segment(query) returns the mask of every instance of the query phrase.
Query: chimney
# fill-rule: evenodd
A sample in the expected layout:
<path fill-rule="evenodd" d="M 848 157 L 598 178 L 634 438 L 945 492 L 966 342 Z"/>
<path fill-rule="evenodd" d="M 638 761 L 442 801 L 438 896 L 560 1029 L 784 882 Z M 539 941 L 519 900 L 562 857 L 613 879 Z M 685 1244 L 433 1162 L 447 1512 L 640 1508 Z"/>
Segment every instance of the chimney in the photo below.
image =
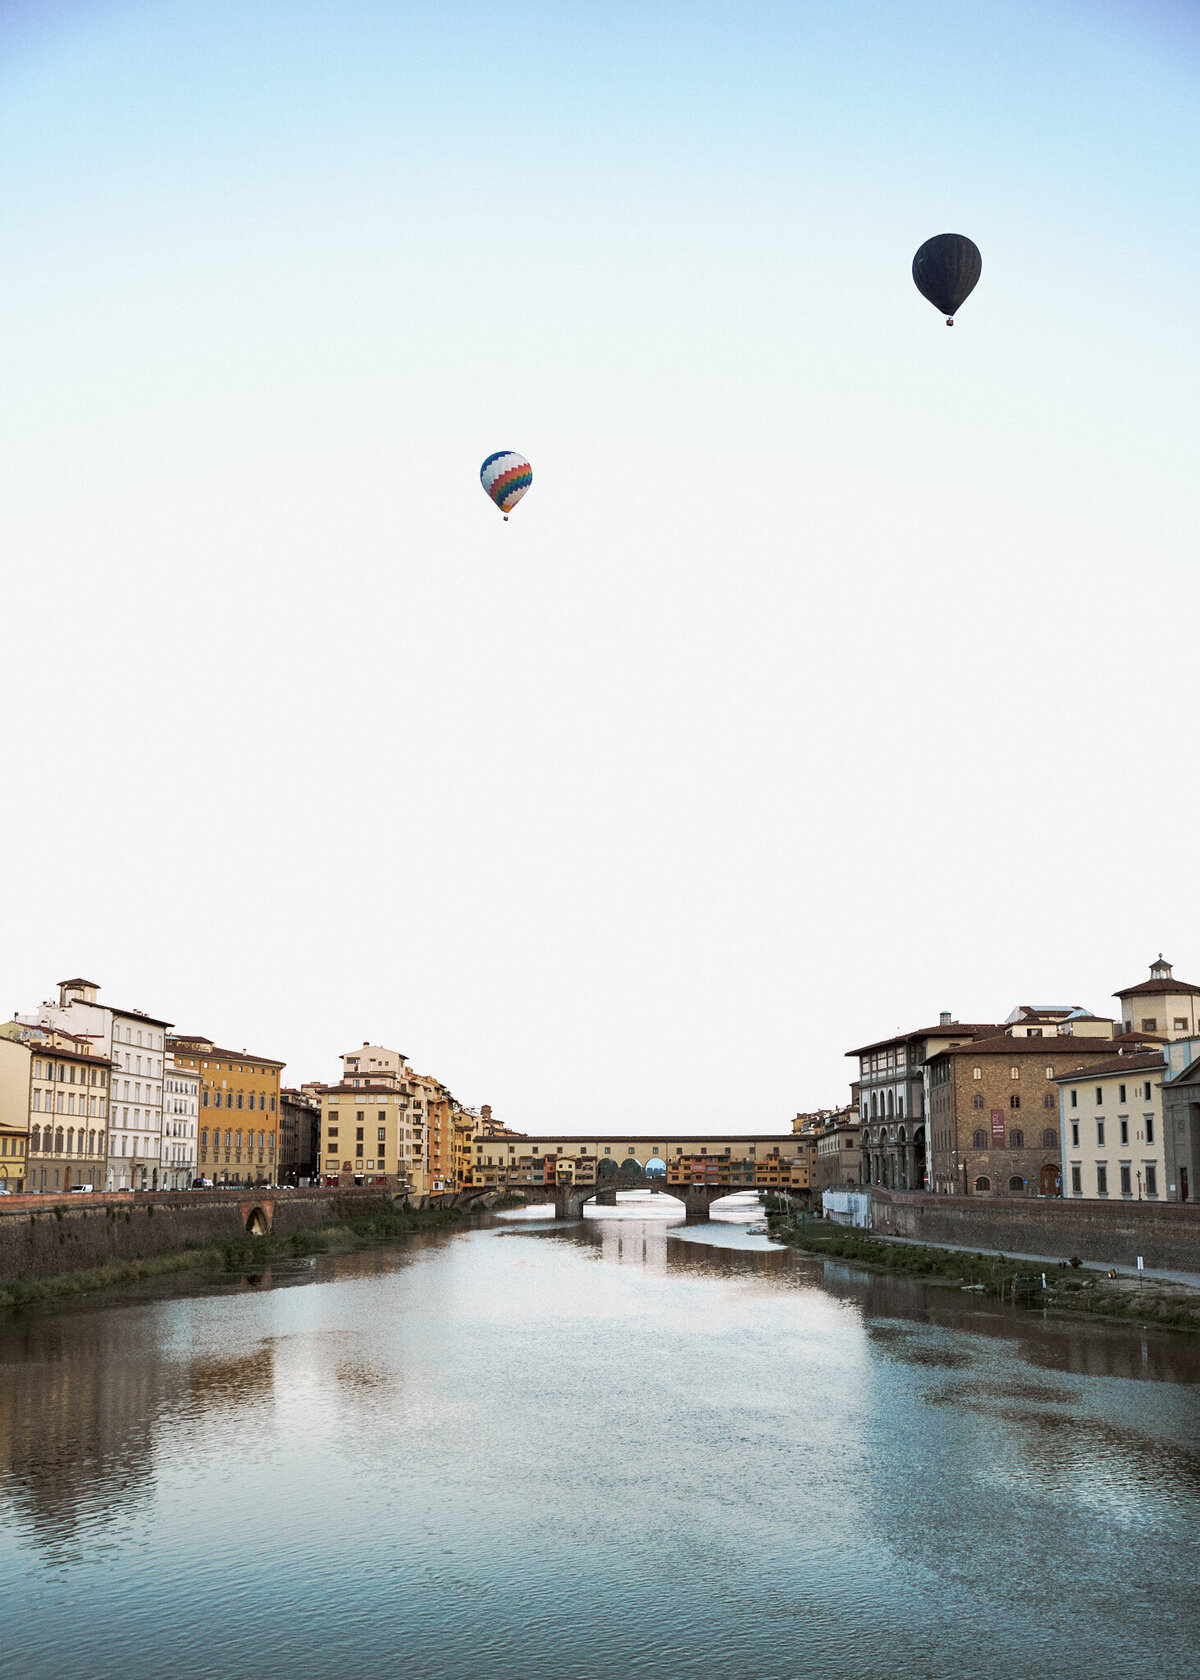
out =
<path fill-rule="evenodd" d="M 940 1026 L 947 1027 L 951 1025 L 952 1021 L 952 1016 L 950 1012 L 944 1011 L 940 1013 L 939 1022 Z"/>

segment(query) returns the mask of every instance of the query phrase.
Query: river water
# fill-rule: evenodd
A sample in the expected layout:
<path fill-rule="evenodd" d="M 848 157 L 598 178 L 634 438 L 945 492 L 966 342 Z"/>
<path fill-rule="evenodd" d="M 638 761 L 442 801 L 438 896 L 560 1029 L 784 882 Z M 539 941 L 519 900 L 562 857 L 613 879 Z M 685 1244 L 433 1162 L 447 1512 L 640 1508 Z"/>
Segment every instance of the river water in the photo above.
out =
<path fill-rule="evenodd" d="M 567 1225 L 511 1220 L 368 1252 L 275 1264 L 258 1276 L 179 1283 L 0 1322 L 0 1672 L 27 1680 L 385 1680 L 800 1680 L 1089 1680 L 1193 1674 L 1200 1623 L 1200 1338 L 1005 1310 L 977 1296 L 800 1257 L 736 1226 L 675 1227 L 621 1216 Z"/>

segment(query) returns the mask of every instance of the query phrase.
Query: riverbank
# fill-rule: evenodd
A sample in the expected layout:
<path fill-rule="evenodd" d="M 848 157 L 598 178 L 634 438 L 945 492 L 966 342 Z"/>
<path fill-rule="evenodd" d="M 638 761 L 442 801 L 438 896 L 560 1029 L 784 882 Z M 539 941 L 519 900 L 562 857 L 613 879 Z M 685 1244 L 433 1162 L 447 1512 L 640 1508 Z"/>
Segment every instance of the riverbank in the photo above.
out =
<path fill-rule="evenodd" d="M 273 1259 L 294 1258 L 395 1241 L 418 1232 L 456 1227 L 465 1216 L 456 1208 L 435 1207 L 423 1210 L 400 1209 L 363 1217 L 345 1217 L 316 1228 L 302 1228 L 285 1235 L 245 1235 L 158 1255 L 114 1260 L 41 1278 L 13 1279 L 0 1283 L 0 1308 L 10 1309 L 73 1298 L 152 1278 L 193 1271 L 215 1273 L 234 1271 Z"/>
<path fill-rule="evenodd" d="M 818 1257 L 843 1259 L 869 1268 L 921 1277 L 950 1288 L 985 1293 L 1020 1305 L 1158 1324 L 1200 1332 L 1200 1290 L 1155 1278 L 1113 1276 L 1064 1261 L 1043 1263 L 903 1241 L 819 1221 L 771 1219 L 771 1234 L 775 1240 Z"/>

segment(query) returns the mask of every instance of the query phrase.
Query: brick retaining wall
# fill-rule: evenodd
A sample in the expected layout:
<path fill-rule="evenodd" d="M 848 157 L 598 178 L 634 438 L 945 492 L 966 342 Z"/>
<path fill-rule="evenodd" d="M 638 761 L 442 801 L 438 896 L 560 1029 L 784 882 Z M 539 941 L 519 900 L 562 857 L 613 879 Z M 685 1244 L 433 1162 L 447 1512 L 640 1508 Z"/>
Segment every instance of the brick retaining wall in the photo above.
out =
<path fill-rule="evenodd" d="M 1074 1257 L 1134 1267 L 1139 1254 L 1147 1267 L 1200 1272 L 1200 1207 L 1194 1204 L 934 1195 L 872 1189 L 873 1222 L 875 1230 L 925 1241 L 1063 1259 Z"/>
<path fill-rule="evenodd" d="M 243 1236 L 251 1210 L 262 1208 L 274 1234 L 286 1236 L 300 1229 L 312 1229 L 347 1217 L 363 1217 L 395 1209 L 391 1198 L 369 1191 L 273 1191 L 264 1196 L 251 1190 L 66 1196 L 55 1197 L 31 1195 L 4 1197 L 0 1203 L 0 1280 L 42 1278 L 119 1259 L 149 1258 Z"/>

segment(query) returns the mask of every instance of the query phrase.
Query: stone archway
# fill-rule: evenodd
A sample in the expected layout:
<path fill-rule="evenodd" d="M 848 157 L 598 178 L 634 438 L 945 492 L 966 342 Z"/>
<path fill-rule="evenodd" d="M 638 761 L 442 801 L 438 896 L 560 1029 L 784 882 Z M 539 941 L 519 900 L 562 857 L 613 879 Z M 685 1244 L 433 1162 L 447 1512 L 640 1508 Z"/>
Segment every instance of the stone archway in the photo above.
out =
<path fill-rule="evenodd" d="M 1056 1162 L 1047 1162 L 1040 1169 L 1038 1184 L 1038 1192 L 1042 1197 L 1062 1197 L 1062 1177 L 1060 1164 Z"/>
<path fill-rule="evenodd" d="M 246 1217 L 245 1226 L 246 1234 L 257 1237 L 264 1237 L 270 1235 L 270 1222 L 267 1212 L 260 1206 L 252 1206 Z"/>

